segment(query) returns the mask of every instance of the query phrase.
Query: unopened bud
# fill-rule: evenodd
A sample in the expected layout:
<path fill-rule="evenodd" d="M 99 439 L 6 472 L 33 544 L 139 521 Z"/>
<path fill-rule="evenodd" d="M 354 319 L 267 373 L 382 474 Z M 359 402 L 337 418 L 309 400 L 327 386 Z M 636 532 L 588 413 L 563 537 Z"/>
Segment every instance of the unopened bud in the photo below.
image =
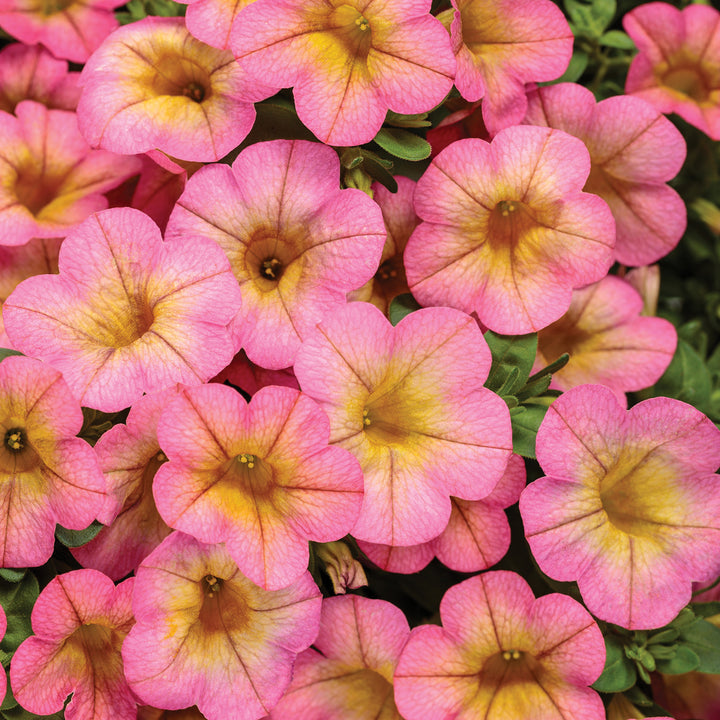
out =
<path fill-rule="evenodd" d="M 341 541 L 317 544 L 315 548 L 317 558 L 324 564 L 325 570 L 330 578 L 335 594 L 345 594 L 348 589 L 355 589 L 368 584 L 363 567 L 353 556 L 347 544 Z"/>

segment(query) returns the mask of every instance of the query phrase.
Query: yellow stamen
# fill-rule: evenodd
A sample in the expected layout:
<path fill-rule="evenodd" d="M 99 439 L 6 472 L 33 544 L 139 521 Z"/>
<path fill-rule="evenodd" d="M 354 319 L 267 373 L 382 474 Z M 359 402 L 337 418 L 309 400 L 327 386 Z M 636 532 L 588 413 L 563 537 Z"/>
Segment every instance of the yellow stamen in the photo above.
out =
<path fill-rule="evenodd" d="M 369 23 L 362 15 L 355 20 L 355 23 L 361 31 L 367 31 L 369 28 Z"/>

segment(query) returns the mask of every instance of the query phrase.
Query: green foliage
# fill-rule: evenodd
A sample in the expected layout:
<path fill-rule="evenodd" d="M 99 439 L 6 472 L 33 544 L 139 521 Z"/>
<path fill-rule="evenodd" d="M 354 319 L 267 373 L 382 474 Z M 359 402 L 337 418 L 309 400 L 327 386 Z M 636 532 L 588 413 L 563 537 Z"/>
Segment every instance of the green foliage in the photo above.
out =
<path fill-rule="evenodd" d="M 431 145 L 423 138 L 408 130 L 397 128 L 382 127 L 374 138 L 374 142 L 387 152 L 396 157 L 410 161 L 420 161 L 429 157 L 431 153 Z"/>
<path fill-rule="evenodd" d="M 84 545 L 97 536 L 104 526 L 96 520 L 91 525 L 84 529 L 80 530 L 72 530 L 65 528 L 60 525 L 56 525 L 55 535 L 59 542 L 67 547 L 72 548 L 78 547 Z"/>
<path fill-rule="evenodd" d="M 667 674 L 683 674 L 693 671 L 716 674 L 720 672 L 720 629 L 702 617 L 701 612 L 715 614 L 720 603 L 708 603 L 684 608 L 672 622 L 662 628 L 651 630 L 631 631 L 610 625 L 604 630 L 607 654 L 605 668 L 602 674 L 592 687 L 600 692 L 625 692 L 634 686 L 638 677 L 646 684 L 650 683 L 650 672 L 657 671 Z"/>
<path fill-rule="evenodd" d="M 611 693 L 622 692 L 631 688 L 636 683 L 637 675 L 634 663 L 625 655 L 623 642 L 619 637 L 608 634 L 605 638 L 606 650 L 606 661 L 604 669 L 601 675 L 592 686 L 596 691 Z"/>
<path fill-rule="evenodd" d="M 600 38 L 612 21 L 617 9 L 616 0 L 593 0 L 589 3 L 578 0 L 564 0 L 564 6 L 572 30 L 575 36 L 582 36 L 590 38 Z"/>
<path fill-rule="evenodd" d="M 121 25 L 125 25 L 142 19 L 148 16 L 154 16 L 169 17 L 184 16 L 186 11 L 186 5 L 174 2 L 171 0 L 130 0 L 123 8 L 115 12 L 115 16 Z"/>
<path fill-rule="evenodd" d="M 15 355 L 24 355 L 20 352 L 12 349 L 4 348 L 0 348 L 0 361 L 4 360 L 7 357 Z"/>
<path fill-rule="evenodd" d="M 404 317 L 417 310 L 421 307 L 410 293 L 405 293 L 394 298 L 391 302 L 388 311 L 389 320 L 393 326 L 397 325 Z"/>
<path fill-rule="evenodd" d="M 537 432 L 549 405 L 557 395 L 553 391 L 548 392 L 552 374 L 566 364 L 569 356 L 565 355 L 530 377 L 537 350 L 537 335 L 505 336 L 487 330 L 485 337 L 493 357 L 493 361 L 489 375 L 485 385 L 503 398 L 509 406 L 513 433 L 513 451 L 527 458 L 535 458 L 535 443 Z"/>

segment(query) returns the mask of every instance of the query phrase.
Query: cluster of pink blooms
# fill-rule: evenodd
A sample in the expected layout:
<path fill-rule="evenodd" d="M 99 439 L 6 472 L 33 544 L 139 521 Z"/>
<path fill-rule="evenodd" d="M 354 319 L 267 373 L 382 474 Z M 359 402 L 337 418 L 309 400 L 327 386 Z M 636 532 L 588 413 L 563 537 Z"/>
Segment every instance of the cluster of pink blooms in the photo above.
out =
<path fill-rule="evenodd" d="M 21 352 L 0 362 L 0 567 L 39 567 L 51 559 L 56 525 L 75 531 L 102 522 L 100 534 L 71 552 L 82 568 L 59 574 L 46 584 L 32 611 L 32 635 L 20 644 L 9 665 L 12 694 L 23 709 L 41 715 L 64 711 L 68 720 L 200 719 L 215 720 L 605 720 L 603 700 L 591 686 L 604 670 L 605 646 L 597 619 L 634 631 L 662 627 L 689 604 L 693 582 L 710 583 L 720 575 L 720 431 L 701 412 L 677 400 L 657 396 L 627 408 L 627 395 L 658 381 L 676 352 L 674 326 L 644 311 L 646 280 L 686 232 L 686 205 L 669 184 L 686 160 L 684 138 L 665 115 L 673 112 L 720 141 L 720 13 L 708 6 L 647 3 L 622 20 L 638 49 L 623 94 L 597 102 L 590 91 L 573 83 L 537 86 L 564 74 L 575 40 L 564 14 L 551 0 L 454 0 L 436 17 L 428 0 L 188 0 L 186 17 L 149 17 L 120 27 L 113 13 L 123 0 L 0 0 L 0 27 L 17 40 L 0 51 L 0 346 Z M 398 189 L 341 187 L 342 151 L 372 141 L 389 115 L 427 114 L 454 88 L 465 101 L 479 104 L 481 132 L 458 126 L 417 181 L 397 176 Z M 537 370 L 569 352 L 551 387 L 560 390 L 536 436 L 537 459 L 545 476 L 527 484 L 523 459 L 514 452 L 509 404 L 485 385 L 493 364 L 485 330 L 504 335 L 538 334 Z M 410 629 L 403 612 L 386 600 L 343 593 L 362 582 L 339 542 L 349 534 L 374 565 L 393 573 L 415 573 L 433 560 L 472 576 L 447 590 L 434 623 Z M 518 503 L 527 542 L 539 568 L 553 581 L 576 581 L 583 603 L 561 592 L 537 597 L 521 574 L 493 568 L 509 551 L 511 533 L 505 509 Z M 298 119 L 315 138 L 244 142 L 256 120 L 256 104 L 291 87 Z M 311 550 L 318 557 L 342 557 L 335 596 L 324 598 L 307 568 Z M 92 445 L 80 438 L 84 407 L 104 414 L 129 411 Z M 422 307 L 391 325 L 388 302 L 409 291 Z"/>

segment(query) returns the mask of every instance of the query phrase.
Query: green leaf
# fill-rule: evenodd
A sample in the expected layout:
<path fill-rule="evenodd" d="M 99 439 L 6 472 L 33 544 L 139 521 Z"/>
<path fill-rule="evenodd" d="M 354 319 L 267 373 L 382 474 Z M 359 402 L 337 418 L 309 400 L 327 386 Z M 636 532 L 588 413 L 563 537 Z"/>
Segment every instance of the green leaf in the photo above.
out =
<path fill-rule="evenodd" d="M 22 581 L 11 583 L 0 579 L 0 602 L 7 616 L 7 632 L 0 643 L 0 647 L 5 653 L 12 654 L 23 641 L 32 634 L 30 615 L 39 594 L 39 587 L 37 579 L 32 572 L 28 571 Z"/>
<path fill-rule="evenodd" d="M 388 311 L 389 320 L 393 326 L 397 325 L 402 319 L 411 313 L 421 308 L 421 307 L 410 293 L 405 293 L 394 298 L 391 302 Z"/>
<path fill-rule="evenodd" d="M 606 652 L 606 660 L 603 672 L 599 678 L 593 683 L 592 688 L 600 692 L 612 693 L 626 691 L 636 683 L 637 673 L 634 663 L 626 657 L 622 641 L 613 635 L 605 636 Z"/>
<path fill-rule="evenodd" d="M 385 123 L 394 127 L 407 128 L 409 127 L 416 128 L 430 127 L 433 123 L 427 119 L 428 115 L 428 112 L 407 115 L 399 114 L 389 110 L 386 116 Z"/>
<path fill-rule="evenodd" d="M 682 630 L 679 640 L 699 657 L 699 664 L 696 669 L 698 672 L 720 674 L 720 628 L 703 619 L 699 618 L 690 625 Z"/>
<path fill-rule="evenodd" d="M 525 411 L 515 414 L 511 413 L 511 417 L 513 440 L 513 449 L 515 453 L 527 458 L 535 459 L 536 455 L 535 446 L 537 431 L 547 411 L 547 407 L 539 405 L 523 405 L 513 409 L 514 410 L 522 409 Z"/>
<path fill-rule="evenodd" d="M 96 520 L 91 525 L 84 529 L 80 530 L 73 530 L 67 529 L 58 524 L 56 527 L 55 536 L 65 547 L 73 548 L 81 546 L 89 542 L 97 536 L 104 526 Z"/>
<path fill-rule="evenodd" d="M 706 400 L 710 397 L 712 390 L 712 382 L 709 370 L 694 349 L 684 340 L 678 338 L 678 345 L 674 356 L 668 368 L 652 390 L 655 395 L 678 399 L 702 409 Z"/>
<path fill-rule="evenodd" d="M 700 660 L 697 654 L 687 646 L 679 645 L 676 650 L 674 655 L 669 659 L 657 659 L 656 664 L 657 671 L 667 674 L 683 674 L 697 669 L 700 664 Z"/>
<path fill-rule="evenodd" d="M 399 158 L 410 161 L 420 161 L 426 159 L 430 156 L 432 148 L 430 144 L 423 138 L 407 130 L 400 128 L 394 128 L 382 127 L 373 140 L 387 152 Z"/>
<path fill-rule="evenodd" d="M 14 583 L 21 582 L 27 572 L 27 568 L 0 568 L 0 579 L 4 580 L 8 582 Z"/>
<path fill-rule="evenodd" d="M 616 12 L 616 0 L 594 0 L 589 4 L 575 0 L 564 0 L 564 6 L 573 26 L 574 34 L 592 38 L 599 38 L 611 22 Z"/>
<path fill-rule="evenodd" d="M 7 357 L 15 355 L 24 355 L 20 352 L 12 349 L 4 348 L 0 348 L 0 361 L 4 360 Z"/>
<path fill-rule="evenodd" d="M 610 30 L 602 35 L 599 40 L 599 44 L 603 46 L 624 50 L 635 50 L 635 45 L 633 41 L 625 32 L 618 30 Z"/>
<path fill-rule="evenodd" d="M 720 614 L 720 601 L 713 601 L 711 602 L 699 602 L 690 604 L 696 616 L 703 618 L 708 618 Z"/>
<path fill-rule="evenodd" d="M 535 358 L 537 350 L 537 334 L 519 335 L 512 336 L 500 335 L 488 330 L 484 335 L 492 354 L 492 366 L 485 386 L 499 394 L 513 395 L 518 390 L 524 386 L 530 374 Z M 518 371 L 514 383 L 508 386 L 508 380 L 515 369 Z M 503 394 L 499 391 L 504 388 Z"/>

